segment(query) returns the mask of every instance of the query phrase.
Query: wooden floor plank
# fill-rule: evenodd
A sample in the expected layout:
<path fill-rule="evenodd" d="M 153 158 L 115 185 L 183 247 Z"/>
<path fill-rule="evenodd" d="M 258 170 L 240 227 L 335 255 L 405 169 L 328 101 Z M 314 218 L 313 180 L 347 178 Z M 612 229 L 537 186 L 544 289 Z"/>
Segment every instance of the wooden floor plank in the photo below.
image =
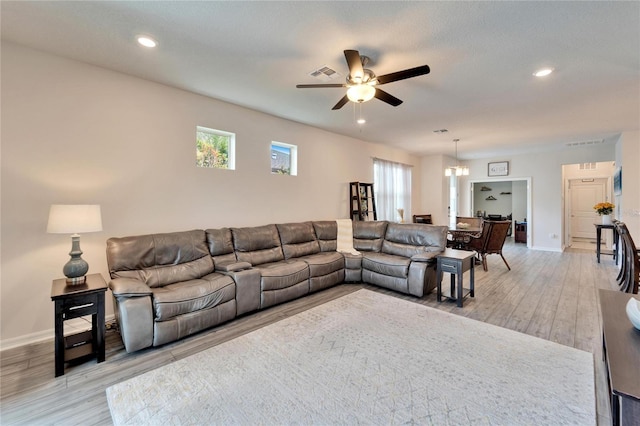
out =
<path fill-rule="evenodd" d="M 617 270 L 612 260 L 606 257 L 597 265 L 594 251 L 571 249 L 563 253 L 528 250 L 524 244 L 513 244 L 509 238 L 503 252 L 512 269 L 508 271 L 499 255 L 488 256 L 489 271 L 484 272 L 481 265 L 476 266 L 476 297 L 465 299 L 463 308 L 458 308 L 455 303 L 447 302 L 438 303 L 434 292 L 420 299 L 370 285 L 356 284 L 340 285 L 303 298 L 238 318 L 229 323 L 170 344 L 127 354 L 117 332 L 108 330 L 106 341 L 106 361 L 99 364 L 93 360 L 68 368 L 64 376 L 54 378 L 53 340 L 0 352 L 0 424 L 112 424 L 104 390 L 111 385 L 191 355 L 349 293 L 365 288 L 455 314 L 490 323 L 592 352 L 596 375 L 596 404 L 599 424 L 608 424 L 610 416 L 601 344 L 601 322 L 597 298 L 597 288 L 615 289 Z"/>

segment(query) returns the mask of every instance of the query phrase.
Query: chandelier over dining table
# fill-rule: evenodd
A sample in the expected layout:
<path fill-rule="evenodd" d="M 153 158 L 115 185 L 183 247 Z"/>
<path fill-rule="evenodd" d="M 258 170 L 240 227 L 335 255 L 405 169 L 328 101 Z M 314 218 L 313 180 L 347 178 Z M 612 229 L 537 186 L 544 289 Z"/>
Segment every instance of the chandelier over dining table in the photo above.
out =
<path fill-rule="evenodd" d="M 451 175 L 460 176 L 469 176 L 469 168 L 466 166 L 460 166 L 458 162 L 458 155 L 457 144 L 459 141 L 459 139 L 453 139 L 455 146 L 455 162 L 456 160 L 455 166 L 449 166 L 445 168 L 445 176 L 453 176 Z"/>

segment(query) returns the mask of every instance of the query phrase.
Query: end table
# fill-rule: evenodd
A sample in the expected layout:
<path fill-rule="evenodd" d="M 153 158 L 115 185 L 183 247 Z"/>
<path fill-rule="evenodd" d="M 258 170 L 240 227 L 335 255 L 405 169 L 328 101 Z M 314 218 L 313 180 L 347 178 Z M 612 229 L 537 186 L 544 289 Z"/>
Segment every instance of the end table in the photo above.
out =
<path fill-rule="evenodd" d="M 467 295 L 474 298 L 475 253 L 472 251 L 468 251 L 446 248 L 446 250 L 437 256 L 436 280 L 437 286 L 437 301 L 441 302 L 443 296 L 457 302 L 457 307 L 463 307 L 463 298 Z M 448 292 L 442 290 L 442 281 L 444 272 L 450 273 L 450 288 Z M 463 276 L 465 271 L 470 271 L 470 286 L 468 290 L 463 287 Z"/>
<path fill-rule="evenodd" d="M 55 377 L 64 375 L 64 366 L 66 362 L 91 355 L 96 356 L 98 363 L 105 361 L 105 293 L 107 289 L 107 285 L 101 274 L 91 274 L 86 276 L 85 284 L 68 286 L 65 279 L 57 279 L 52 282 L 51 298 L 55 305 Z M 65 337 L 63 331 L 64 320 L 92 315 L 92 329 Z"/>

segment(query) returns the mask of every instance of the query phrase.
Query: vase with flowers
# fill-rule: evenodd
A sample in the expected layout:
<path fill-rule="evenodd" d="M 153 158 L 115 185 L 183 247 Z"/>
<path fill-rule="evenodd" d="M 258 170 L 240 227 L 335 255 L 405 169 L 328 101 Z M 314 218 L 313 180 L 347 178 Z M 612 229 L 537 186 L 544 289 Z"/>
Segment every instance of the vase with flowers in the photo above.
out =
<path fill-rule="evenodd" d="M 602 216 L 602 224 L 611 224 L 611 214 L 615 206 L 614 204 L 607 202 L 602 202 L 597 204 L 593 207 L 596 211 L 598 215 Z"/>

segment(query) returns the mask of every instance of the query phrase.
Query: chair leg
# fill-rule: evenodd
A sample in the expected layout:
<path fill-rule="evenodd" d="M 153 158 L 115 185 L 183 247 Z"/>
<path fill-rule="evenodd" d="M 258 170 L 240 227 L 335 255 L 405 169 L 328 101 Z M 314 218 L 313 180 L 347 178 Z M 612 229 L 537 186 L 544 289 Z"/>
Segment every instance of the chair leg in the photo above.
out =
<path fill-rule="evenodd" d="M 501 252 L 500 251 L 500 255 L 502 258 L 509 271 L 511 270 L 509 265 Z"/>
<path fill-rule="evenodd" d="M 486 259 L 486 255 L 484 252 L 482 255 L 482 262 L 484 271 L 488 271 L 487 261 Z"/>

